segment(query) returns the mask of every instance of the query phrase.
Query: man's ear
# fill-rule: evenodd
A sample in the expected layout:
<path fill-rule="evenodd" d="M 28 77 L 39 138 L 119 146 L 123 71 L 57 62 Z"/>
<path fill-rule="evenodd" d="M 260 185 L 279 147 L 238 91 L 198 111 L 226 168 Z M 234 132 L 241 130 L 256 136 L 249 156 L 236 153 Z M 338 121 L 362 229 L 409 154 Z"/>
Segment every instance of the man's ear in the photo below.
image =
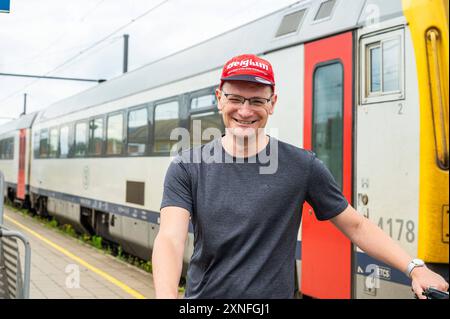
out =
<path fill-rule="evenodd" d="M 272 100 L 271 105 L 269 109 L 269 113 L 271 116 L 274 112 L 275 106 L 277 102 L 277 98 L 278 98 L 277 94 L 275 94 L 272 96 Z"/>
<path fill-rule="evenodd" d="M 221 91 L 218 87 L 215 91 L 215 93 L 217 101 L 217 106 L 220 112 L 221 110 L 222 112 L 223 107 L 221 101 L 222 96 Z"/>

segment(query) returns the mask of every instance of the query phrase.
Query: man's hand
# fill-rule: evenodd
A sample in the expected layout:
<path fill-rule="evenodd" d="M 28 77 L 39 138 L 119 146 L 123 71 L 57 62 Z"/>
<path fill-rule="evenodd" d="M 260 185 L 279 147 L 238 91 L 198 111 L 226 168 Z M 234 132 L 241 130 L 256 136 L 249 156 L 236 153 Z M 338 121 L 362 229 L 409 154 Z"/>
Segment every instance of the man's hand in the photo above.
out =
<path fill-rule="evenodd" d="M 427 268 L 426 265 L 422 267 L 416 267 L 412 270 L 411 274 L 412 282 L 412 289 L 419 299 L 426 299 L 426 297 L 422 294 L 424 290 L 430 287 L 433 287 L 439 290 L 443 291 L 447 291 L 450 285 L 445 281 L 443 277 Z"/>

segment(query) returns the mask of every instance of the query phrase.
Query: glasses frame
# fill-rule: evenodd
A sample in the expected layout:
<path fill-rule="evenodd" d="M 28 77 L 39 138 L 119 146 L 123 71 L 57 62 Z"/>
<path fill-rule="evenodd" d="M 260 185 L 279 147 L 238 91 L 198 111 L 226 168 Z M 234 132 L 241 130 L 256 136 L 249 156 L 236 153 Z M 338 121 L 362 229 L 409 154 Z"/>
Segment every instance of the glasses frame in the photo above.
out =
<path fill-rule="evenodd" d="M 248 99 L 249 105 L 259 107 L 265 106 L 271 102 L 272 102 L 272 98 L 274 95 L 275 94 L 271 94 L 270 98 L 256 97 L 246 98 L 242 96 L 236 94 L 226 93 L 225 91 L 221 90 L 221 91 L 223 94 L 227 99 L 230 102 L 228 98 L 228 96 L 235 96 L 236 98 L 241 100 L 241 106 L 242 104 L 243 106 Z M 255 100 L 253 99 L 259 99 L 264 100 L 267 102 L 263 105 L 258 105 L 252 104 L 252 100 Z"/>

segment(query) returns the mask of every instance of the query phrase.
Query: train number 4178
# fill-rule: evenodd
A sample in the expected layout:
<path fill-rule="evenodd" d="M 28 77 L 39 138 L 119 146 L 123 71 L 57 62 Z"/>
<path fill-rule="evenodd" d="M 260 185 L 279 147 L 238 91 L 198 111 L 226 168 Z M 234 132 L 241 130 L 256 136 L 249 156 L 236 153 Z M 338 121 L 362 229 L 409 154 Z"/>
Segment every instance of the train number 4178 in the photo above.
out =
<path fill-rule="evenodd" d="M 395 220 L 391 218 L 384 220 L 383 217 L 379 217 L 378 226 L 385 231 L 388 232 L 391 237 L 400 241 L 402 240 L 402 236 L 405 236 L 406 241 L 410 243 L 414 242 L 416 237 L 415 232 L 415 223 L 411 220 L 395 219 Z"/>

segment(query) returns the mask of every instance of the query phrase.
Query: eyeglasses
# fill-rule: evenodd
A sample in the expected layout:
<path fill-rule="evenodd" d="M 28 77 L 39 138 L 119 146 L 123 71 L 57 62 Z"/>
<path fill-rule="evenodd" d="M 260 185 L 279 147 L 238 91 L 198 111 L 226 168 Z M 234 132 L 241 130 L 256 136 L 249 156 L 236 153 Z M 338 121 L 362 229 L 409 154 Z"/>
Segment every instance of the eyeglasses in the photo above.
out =
<path fill-rule="evenodd" d="M 231 104 L 238 105 L 243 105 L 248 100 L 250 105 L 260 107 L 267 105 L 271 100 L 273 94 L 269 97 L 271 98 L 256 97 L 246 98 L 242 96 L 234 94 L 228 94 L 223 91 L 222 92 L 226 98 Z"/>

